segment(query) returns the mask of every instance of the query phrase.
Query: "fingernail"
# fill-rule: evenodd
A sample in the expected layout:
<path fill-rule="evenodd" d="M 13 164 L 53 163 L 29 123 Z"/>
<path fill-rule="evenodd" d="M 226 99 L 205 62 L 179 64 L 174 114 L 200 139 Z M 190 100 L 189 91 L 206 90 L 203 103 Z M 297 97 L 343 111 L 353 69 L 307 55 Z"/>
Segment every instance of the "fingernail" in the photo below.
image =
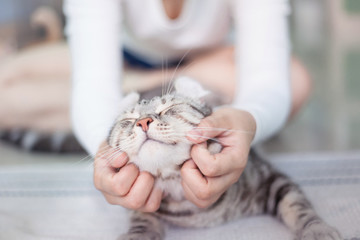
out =
<path fill-rule="evenodd" d="M 187 136 L 193 140 L 197 141 L 197 140 L 201 139 L 202 135 L 202 132 L 199 130 L 194 129 L 190 131 L 187 133 Z"/>
<path fill-rule="evenodd" d="M 124 152 L 122 152 L 119 157 L 119 158 L 123 159 L 127 158 L 127 154 Z"/>

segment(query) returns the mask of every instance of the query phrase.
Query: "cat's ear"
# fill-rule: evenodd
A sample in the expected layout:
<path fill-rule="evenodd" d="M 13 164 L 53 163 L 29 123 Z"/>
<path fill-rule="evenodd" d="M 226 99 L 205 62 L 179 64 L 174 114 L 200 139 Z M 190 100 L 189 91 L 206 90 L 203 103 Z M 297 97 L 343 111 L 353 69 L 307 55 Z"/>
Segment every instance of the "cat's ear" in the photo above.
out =
<path fill-rule="evenodd" d="M 121 102 L 121 109 L 128 109 L 134 107 L 138 102 L 140 98 L 140 97 L 139 93 L 135 92 L 131 92 L 124 97 Z"/>
<path fill-rule="evenodd" d="M 202 99 L 206 96 L 210 94 L 210 92 L 204 89 L 200 83 L 186 76 L 181 76 L 176 79 L 175 84 L 175 89 L 177 94 L 192 98 L 198 99 Z"/>

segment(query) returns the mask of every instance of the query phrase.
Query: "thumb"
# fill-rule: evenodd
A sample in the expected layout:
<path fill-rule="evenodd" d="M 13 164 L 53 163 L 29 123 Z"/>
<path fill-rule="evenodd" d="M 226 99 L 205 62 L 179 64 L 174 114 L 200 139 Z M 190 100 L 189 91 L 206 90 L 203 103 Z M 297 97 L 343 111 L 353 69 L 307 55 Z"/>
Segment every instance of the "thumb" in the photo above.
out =
<path fill-rule="evenodd" d="M 215 112 L 211 115 L 201 120 L 201 121 L 198 126 L 194 128 L 190 131 L 187 134 L 187 138 L 191 141 L 195 143 L 199 143 L 204 142 L 211 138 L 214 138 L 227 130 L 224 127 L 226 119 L 224 119 L 223 115 Z"/>

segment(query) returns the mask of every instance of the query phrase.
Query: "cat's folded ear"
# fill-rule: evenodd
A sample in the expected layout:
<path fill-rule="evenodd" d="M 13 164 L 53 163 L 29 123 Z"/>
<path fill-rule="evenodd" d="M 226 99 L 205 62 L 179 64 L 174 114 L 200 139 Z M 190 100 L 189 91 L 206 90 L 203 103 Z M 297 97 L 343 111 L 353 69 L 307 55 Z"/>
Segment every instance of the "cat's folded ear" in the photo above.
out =
<path fill-rule="evenodd" d="M 204 89 L 200 83 L 186 76 L 181 76 L 176 79 L 175 84 L 175 89 L 177 94 L 187 97 L 197 99 L 202 99 L 208 95 L 210 94 L 210 92 Z"/>
<path fill-rule="evenodd" d="M 139 93 L 135 92 L 131 92 L 124 97 L 121 102 L 121 108 L 122 110 L 126 110 L 130 108 L 133 108 L 138 102 L 140 98 L 140 97 Z"/>

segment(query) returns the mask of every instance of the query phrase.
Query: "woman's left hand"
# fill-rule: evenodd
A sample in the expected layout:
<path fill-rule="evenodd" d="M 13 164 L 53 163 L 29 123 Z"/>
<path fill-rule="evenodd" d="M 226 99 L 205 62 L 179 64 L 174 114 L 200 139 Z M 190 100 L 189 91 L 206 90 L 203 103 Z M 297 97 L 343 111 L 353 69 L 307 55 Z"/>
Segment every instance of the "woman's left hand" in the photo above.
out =
<path fill-rule="evenodd" d="M 191 151 L 191 159 L 184 163 L 181 170 L 182 180 L 182 184 L 186 198 L 201 208 L 206 208 L 215 203 L 224 192 L 233 184 L 238 180 L 246 165 L 251 143 L 254 137 L 256 128 L 256 124 L 254 119 L 250 113 L 240 110 L 232 108 L 220 108 L 211 115 L 203 119 L 197 128 L 187 134 L 188 139 L 195 143 Z M 213 155 L 208 151 L 206 141 L 212 138 L 216 138 L 221 144 L 224 147 L 220 153 Z"/>

